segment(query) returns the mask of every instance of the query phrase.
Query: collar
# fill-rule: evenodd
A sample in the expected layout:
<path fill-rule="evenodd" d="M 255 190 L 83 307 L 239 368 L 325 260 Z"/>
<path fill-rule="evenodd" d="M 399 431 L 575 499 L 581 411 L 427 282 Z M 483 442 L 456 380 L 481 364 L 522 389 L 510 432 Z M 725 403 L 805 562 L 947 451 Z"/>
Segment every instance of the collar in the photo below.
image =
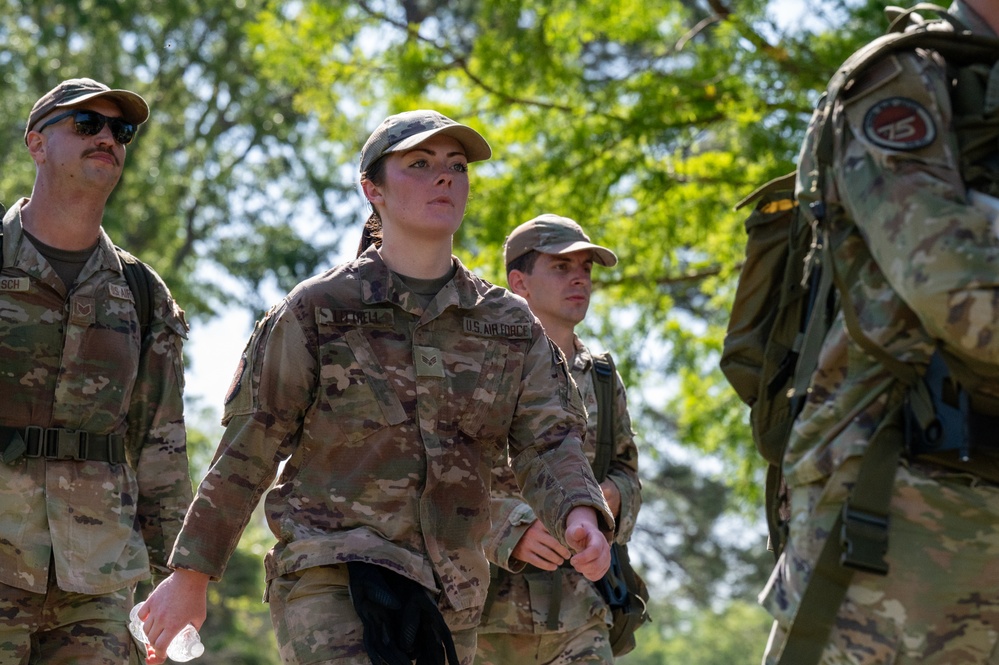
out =
<path fill-rule="evenodd" d="M 25 238 L 21 214 L 22 207 L 29 200 L 26 196 L 16 202 L 5 214 L 2 221 L 3 245 L 2 266 L 16 266 L 28 273 L 37 275 L 40 269 L 37 265 L 38 259 L 32 260 L 29 255 L 22 253 L 21 249 Z M 123 266 L 114 245 L 105 231 L 101 228 L 96 252 L 99 256 L 99 267 L 111 269 L 123 274 Z M 32 245 L 28 242 L 31 254 L 38 254 Z"/>
<path fill-rule="evenodd" d="M 387 303 L 395 305 L 413 313 L 422 314 L 422 310 L 415 295 L 404 285 L 402 281 L 385 263 L 375 247 L 371 246 L 367 249 L 355 260 L 362 287 L 362 302 L 373 305 Z M 441 290 L 434 299 L 429 309 L 441 311 L 450 306 L 466 309 L 471 309 L 481 301 L 479 280 L 465 267 L 457 257 L 452 256 L 452 261 L 456 268 L 454 276 Z"/>

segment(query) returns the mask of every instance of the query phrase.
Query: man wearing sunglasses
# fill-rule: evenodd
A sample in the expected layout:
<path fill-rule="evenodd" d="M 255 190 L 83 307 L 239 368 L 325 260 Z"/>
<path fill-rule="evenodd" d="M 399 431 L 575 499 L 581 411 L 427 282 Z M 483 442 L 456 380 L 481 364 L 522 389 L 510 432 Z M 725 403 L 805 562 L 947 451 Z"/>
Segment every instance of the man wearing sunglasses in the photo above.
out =
<path fill-rule="evenodd" d="M 182 344 L 188 332 L 183 314 L 160 277 L 114 244 L 101 227 L 107 200 L 121 177 L 128 145 L 150 113 L 141 96 L 85 78 L 64 81 L 35 102 L 28 119 L 24 141 L 37 170 L 31 196 L 15 202 L 3 218 L 0 245 L 0 581 L 0 661 L 14 663 L 138 663 L 141 658 L 126 626 L 136 583 L 153 575 L 155 582 L 168 573 L 165 562 L 191 499 L 182 399 L 183 377 Z"/>

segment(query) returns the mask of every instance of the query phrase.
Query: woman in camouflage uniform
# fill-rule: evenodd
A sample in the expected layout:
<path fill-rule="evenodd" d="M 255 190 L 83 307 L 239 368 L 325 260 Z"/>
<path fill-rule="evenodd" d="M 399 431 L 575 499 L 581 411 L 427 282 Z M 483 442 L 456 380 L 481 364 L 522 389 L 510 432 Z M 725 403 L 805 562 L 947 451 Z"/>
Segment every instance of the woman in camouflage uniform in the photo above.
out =
<path fill-rule="evenodd" d="M 467 163 L 490 158 L 490 147 L 478 133 L 435 112 L 423 110 L 391 115 L 371 135 L 361 152 L 361 184 L 380 228 L 380 240 L 352 261 L 301 283 L 256 326 L 226 400 L 226 431 L 212 467 L 201 484 L 170 561 L 176 572 L 146 601 L 146 628 L 159 655 L 184 624 L 204 621 L 206 583 L 219 578 L 254 507 L 285 461 L 281 475 L 265 500 L 267 519 L 278 542 L 266 556 L 267 597 L 284 663 L 408 662 L 426 656 L 440 663 L 453 634 L 449 660 L 472 663 L 476 629 L 487 591 L 488 567 L 480 544 L 489 527 L 490 468 L 509 453 L 526 498 L 552 533 L 576 553 L 571 562 L 590 579 L 600 579 L 610 562 L 606 536 L 614 521 L 579 446 L 585 426 L 584 412 L 561 355 L 523 301 L 471 274 L 452 254 L 452 238 L 461 223 L 469 191 Z"/>

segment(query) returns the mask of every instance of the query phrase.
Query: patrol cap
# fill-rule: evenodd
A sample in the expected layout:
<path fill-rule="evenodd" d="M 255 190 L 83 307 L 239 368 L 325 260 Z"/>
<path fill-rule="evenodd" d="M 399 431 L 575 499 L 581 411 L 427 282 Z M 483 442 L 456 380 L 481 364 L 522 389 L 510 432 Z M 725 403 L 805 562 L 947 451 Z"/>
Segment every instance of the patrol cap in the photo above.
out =
<path fill-rule="evenodd" d="M 138 125 L 146 121 L 149 114 L 148 105 L 142 97 L 131 91 L 119 89 L 111 89 L 106 85 L 89 78 L 75 78 L 63 81 L 36 101 L 29 115 L 25 133 L 25 142 L 28 134 L 40 120 L 55 109 L 76 106 L 88 101 L 99 98 L 109 99 L 118 106 L 123 118 L 128 122 Z"/>
<path fill-rule="evenodd" d="M 360 172 L 364 173 L 377 159 L 388 153 L 405 150 L 416 146 L 433 136 L 439 134 L 451 136 L 460 142 L 465 151 L 468 162 L 482 161 L 491 158 L 491 148 L 480 134 L 470 127 L 460 124 L 433 110 L 415 110 L 392 115 L 385 119 L 368 138 L 361 151 Z"/>
<path fill-rule="evenodd" d="M 618 262 L 614 252 L 604 247 L 591 243 L 589 238 L 577 222 L 569 218 L 548 213 L 544 213 L 518 226 L 507 238 L 504 245 L 505 263 L 508 267 L 511 262 L 533 250 L 545 254 L 558 255 L 587 249 L 592 250 L 595 262 L 608 267 L 613 266 Z"/>

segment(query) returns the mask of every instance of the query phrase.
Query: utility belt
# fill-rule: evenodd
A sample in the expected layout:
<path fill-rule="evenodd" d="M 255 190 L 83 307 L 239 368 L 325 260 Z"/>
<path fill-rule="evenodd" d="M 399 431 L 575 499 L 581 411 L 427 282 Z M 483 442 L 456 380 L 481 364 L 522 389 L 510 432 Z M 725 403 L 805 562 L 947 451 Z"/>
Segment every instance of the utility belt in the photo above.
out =
<path fill-rule="evenodd" d="M 45 428 L 34 426 L 19 428 L 0 426 L 0 459 L 5 463 L 14 463 L 22 457 L 58 460 L 95 461 L 117 464 L 125 462 L 124 437 L 118 434 L 96 435 L 85 431 L 60 428 Z"/>
<path fill-rule="evenodd" d="M 992 482 L 999 482 L 999 413 L 985 413 L 975 407 L 968 393 L 951 375 L 941 355 L 934 353 L 922 380 L 927 392 L 918 397 L 910 393 L 906 403 L 904 427 L 907 453 L 910 458 L 931 463 L 977 475 Z M 926 409 L 927 396 L 931 409 Z"/>

